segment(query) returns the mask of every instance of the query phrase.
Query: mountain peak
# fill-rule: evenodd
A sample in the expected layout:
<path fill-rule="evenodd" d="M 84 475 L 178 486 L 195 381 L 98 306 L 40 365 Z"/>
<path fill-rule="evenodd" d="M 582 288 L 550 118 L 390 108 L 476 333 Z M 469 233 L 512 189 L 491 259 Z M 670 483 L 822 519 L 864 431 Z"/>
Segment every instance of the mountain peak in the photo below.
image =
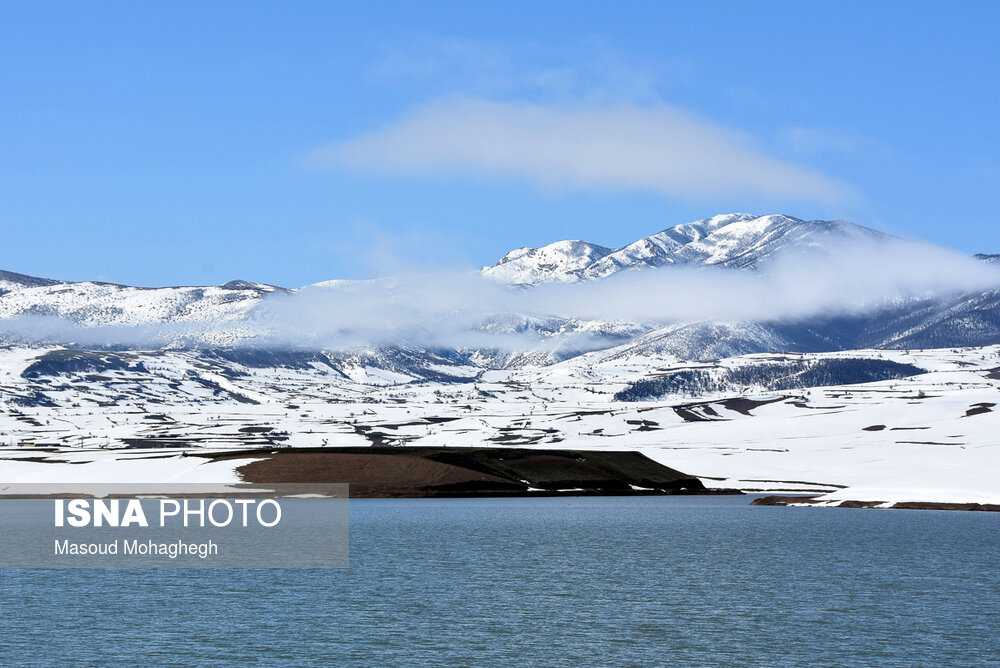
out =
<path fill-rule="evenodd" d="M 7 284 L 18 287 L 33 287 L 57 285 L 62 282 L 56 280 L 36 277 L 14 272 L 0 270 L 0 284 Z"/>
<path fill-rule="evenodd" d="M 247 281 L 240 279 L 235 279 L 217 287 L 228 290 L 251 290 L 261 292 L 269 292 L 282 289 L 272 285 Z"/>
<path fill-rule="evenodd" d="M 785 247 L 817 245 L 823 238 L 856 235 L 869 238 L 884 238 L 883 233 L 843 221 L 807 221 L 780 214 L 760 216 L 747 213 L 730 213 L 671 227 L 617 249 L 610 249 L 583 241 L 561 241 L 539 248 L 521 248 L 510 252 L 495 265 L 483 268 L 483 273 L 491 278 L 515 284 L 535 284 L 545 282 L 570 282 L 603 278 L 621 271 L 668 265 L 711 265 L 736 268 L 754 268 Z"/>
<path fill-rule="evenodd" d="M 538 248 L 519 248 L 508 253 L 495 265 L 483 268 L 483 273 L 492 278 L 510 283 L 525 284 L 542 282 L 550 280 L 561 281 L 579 280 L 576 273 L 591 265 L 596 261 L 612 252 L 612 249 L 584 241 L 576 240 L 563 240 Z"/>

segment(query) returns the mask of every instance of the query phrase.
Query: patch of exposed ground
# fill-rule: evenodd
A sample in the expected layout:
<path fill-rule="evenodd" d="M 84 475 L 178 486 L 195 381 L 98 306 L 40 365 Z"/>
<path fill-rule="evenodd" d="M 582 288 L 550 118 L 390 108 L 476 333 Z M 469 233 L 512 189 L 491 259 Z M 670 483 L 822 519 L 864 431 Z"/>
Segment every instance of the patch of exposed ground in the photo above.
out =
<path fill-rule="evenodd" d="M 839 503 L 828 506 L 827 502 L 820 501 L 813 497 L 797 496 L 766 496 L 752 501 L 750 505 L 765 506 L 796 506 L 821 504 L 828 507 L 855 508 L 881 508 L 885 506 L 885 502 L 877 501 L 844 500 Z M 888 509 L 927 510 L 952 510 L 1000 512 L 1000 504 L 960 503 L 920 502 L 897 502 L 888 507 Z"/>
<path fill-rule="evenodd" d="M 245 481 L 256 483 L 349 483 L 351 497 L 497 496 L 541 494 L 594 494 L 613 495 L 733 493 L 729 490 L 707 490 L 696 478 L 662 465 L 635 451 L 586 451 L 503 448 L 350 448 L 292 449 L 195 454 L 215 460 L 253 456 L 259 460 L 239 467 L 237 471 Z"/>
<path fill-rule="evenodd" d="M 997 404 L 990 402 L 981 402 L 971 405 L 963 417 L 968 417 L 980 414 L 992 412 L 992 410 Z"/>

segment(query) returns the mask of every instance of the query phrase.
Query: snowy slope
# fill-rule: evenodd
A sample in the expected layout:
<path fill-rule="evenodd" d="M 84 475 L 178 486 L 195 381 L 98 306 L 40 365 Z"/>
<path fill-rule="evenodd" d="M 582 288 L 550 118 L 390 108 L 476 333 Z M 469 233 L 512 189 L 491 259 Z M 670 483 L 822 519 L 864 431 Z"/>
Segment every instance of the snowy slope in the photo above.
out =
<path fill-rule="evenodd" d="M 40 279 L 14 281 L 1 275 L 0 318 L 12 318 L 29 315 L 55 316 L 88 326 L 129 325 L 176 322 L 224 322 L 241 318 L 258 302 L 261 296 L 280 289 L 264 284 L 235 281 L 219 286 L 144 288 L 94 282 L 57 282 Z"/>
<path fill-rule="evenodd" d="M 580 241 L 560 241 L 541 248 L 523 248 L 511 252 L 495 265 L 483 268 L 483 273 L 498 280 L 520 284 L 535 284 L 554 281 L 569 282 L 604 278 L 621 271 L 669 265 L 708 265 L 735 268 L 755 268 L 767 262 L 783 250 L 794 248 L 821 247 L 833 240 L 846 240 L 852 238 L 883 239 L 885 234 L 852 223 L 831 221 L 806 221 L 783 215 L 756 216 L 744 213 L 724 215 L 672 227 L 613 251 Z"/>
<path fill-rule="evenodd" d="M 59 283 L 58 281 L 19 274 L 14 272 L 4 271 L 0 270 L 0 295 L 15 290 L 19 290 L 26 287 L 44 286 L 53 285 Z"/>
<path fill-rule="evenodd" d="M 557 242 L 540 248 L 520 248 L 507 253 L 496 265 L 482 269 L 483 273 L 500 281 L 516 284 L 534 284 L 545 280 L 566 281 L 578 280 L 579 273 L 594 263 L 612 253 L 612 249 L 578 240 L 570 240 Z"/>
<path fill-rule="evenodd" d="M 257 335 L 259 308 L 301 292 L 241 281 L 206 287 L 141 288 L 92 282 L 70 283 L 0 271 L 0 326 L 26 321 L 75 322 L 77 330 L 51 326 L 44 338 L 9 338 L 0 348 L 0 482 L 69 479 L 235 480 L 234 466 L 178 456 L 178 450 L 375 445 L 495 446 L 636 449 L 669 466 L 699 476 L 709 486 L 783 492 L 822 491 L 828 500 L 1000 502 L 1000 290 L 989 290 L 892 301 L 866 312 L 779 322 L 708 320 L 669 323 L 570 318 L 543 313 L 491 312 L 474 322 L 484 341 L 522 335 L 535 342 L 530 348 L 417 346 L 401 341 L 328 350 L 246 344 Z M 519 295 L 539 284 L 597 281 L 624 271 L 670 265 L 723 267 L 752 272 L 794 249 L 825 249 L 844 241 L 882 239 L 885 235 L 850 223 L 804 220 L 778 215 L 729 214 L 673 227 L 616 250 L 576 240 L 513 251 L 481 273 Z M 795 385 L 777 373 L 816 380 L 813 370 L 839 366 L 850 369 L 904 369 L 903 374 L 850 385 Z M 366 298 L 373 286 L 399 300 L 408 277 L 365 281 L 329 281 L 311 288 L 343 291 Z M 79 333 L 103 328 L 137 329 L 141 336 L 110 349 L 85 344 Z M 998 256 L 978 256 L 993 264 Z"/>
<path fill-rule="evenodd" d="M 466 316 L 459 309 L 480 307 L 474 297 L 428 318 L 407 300 L 441 302 L 453 285 L 439 277 L 389 277 L 364 281 L 333 280 L 293 291 L 237 280 L 220 286 L 143 288 L 92 282 L 70 283 L 0 271 L 0 343 L 170 348 L 231 346 L 246 343 L 291 347 L 336 348 L 344 355 L 356 354 L 343 348 L 360 348 L 388 373 L 403 373 L 416 377 L 434 377 L 437 356 L 488 369 L 549 365 L 598 348 L 615 355 L 667 354 L 687 359 L 703 359 L 770 351 L 816 352 L 857 348 L 927 348 L 1000 344 L 1000 291 L 949 294 L 890 302 L 867 312 L 784 321 L 648 321 L 640 317 L 554 316 L 548 311 L 520 312 L 515 301 L 499 302 L 515 306 Z M 845 222 L 807 221 L 783 215 L 758 216 L 738 212 L 673 227 L 616 250 L 581 241 L 562 241 L 540 248 L 518 248 L 482 271 L 492 288 L 523 296 L 538 284 L 594 282 L 627 271 L 657 266 L 728 267 L 740 272 L 767 266 L 790 251 L 831 248 L 846 241 L 886 239 L 881 233 Z M 453 325 L 459 320 L 477 336 L 447 338 L 448 351 L 432 342 L 403 341 L 405 327 L 395 338 L 379 337 L 381 349 L 353 330 L 349 314 L 362 313 L 361 324 L 373 328 L 407 310 L 414 329 L 434 329 L 440 317 Z M 273 323 L 297 322 L 274 304 L 295 306 L 320 315 L 318 328 L 345 332 L 344 339 L 307 338 L 305 327 L 272 328 Z M 431 283 L 422 290 L 408 287 L 425 279 Z M 332 301 L 313 298 L 326 290 Z M 613 300 L 618 294 L 608 291 L 602 299 Z M 267 297 L 294 294 L 294 300 Z M 993 262 L 994 256 L 978 256 L 985 262 Z M 374 302 L 382 308 L 365 311 Z M 336 317 L 347 313 L 345 325 Z M 504 341 L 517 341 L 507 350 Z"/>
<path fill-rule="evenodd" d="M 858 351 L 795 355 L 752 355 L 691 364 L 666 355 L 608 356 L 601 350 L 542 368 L 491 372 L 439 359 L 443 378 L 424 379 L 371 366 L 377 359 L 361 355 L 349 358 L 293 357 L 264 359 L 204 351 L 103 353 L 17 348 L 0 349 L 0 446 L 0 482 L 137 476 L 144 480 L 233 480 L 232 467 L 204 468 L 176 455 L 177 450 L 377 445 L 490 446 L 636 449 L 665 464 L 700 477 L 707 485 L 752 491 L 825 493 L 831 499 L 1000 503 L 1000 347 L 914 351 Z M 751 384 L 693 396 L 684 393 L 640 402 L 616 401 L 614 395 L 635 382 L 695 368 L 707 373 L 836 359 L 865 359 L 917 366 L 917 375 L 869 383 L 775 391 Z"/>

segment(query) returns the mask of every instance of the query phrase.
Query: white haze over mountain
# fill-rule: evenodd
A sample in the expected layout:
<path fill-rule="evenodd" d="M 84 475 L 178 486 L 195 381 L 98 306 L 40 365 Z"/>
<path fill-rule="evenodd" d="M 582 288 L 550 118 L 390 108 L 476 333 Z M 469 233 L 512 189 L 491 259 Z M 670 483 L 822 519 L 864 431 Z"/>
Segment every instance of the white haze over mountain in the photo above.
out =
<path fill-rule="evenodd" d="M 519 288 L 496 282 L 475 271 L 434 272 L 362 282 L 309 286 L 295 293 L 269 296 L 255 311 L 256 328 L 270 340 L 290 344 L 308 342 L 325 347 L 406 342 L 432 347 L 537 346 L 538 334 L 502 333 L 483 325 L 498 316 L 544 319 L 638 323 L 649 326 L 709 320 L 744 321 L 793 321 L 818 316 L 858 314 L 898 300 L 977 292 L 1000 286 L 1000 269 L 949 250 L 927 244 L 890 239 L 882 241 L 837 242 L 824 249 L 809 248 L 785 254 L 758 271 L 696 266 L 670 266 L 622 272 L 601 280 L 573 283 L 551 283 Z"/>
<path fill-rule="evenodd" d="M 193 313 L 197 316 L 167 317 L 147 291 L 141 293 L 148 316 L 128 312 L 133 288 L 122 288 L 123 301 L 96 306 L 86 319 L 57 317 L 57 307 L 30 302 L 13 316 L 0 319 L 0 333 L 6 342 L 170 347 L 236 345 L 339 349 L 361 346 L 408 346 L 525 351 L 570 346 L 578 350 L 601 346 L 601 335 L 630 336 L 666 324 L 712 321 L 743 322 L 794 322 L 816 317 L 860 314 L 905 300 L 973 294 L 1000 287 L 1000 267 L 933 245 L 899 239 L 845 223 L 807 222 L 781 216 L 756 217 L 745 214 L 733 214 L 674 228 L 620 250 L 638 248 L 631 264 L 615 267 L 617 272 L 598 280 L 568 280 L 545 264 L 537 266 L 544 279 L 534 286 L 513 285 L 484 269 L 420 272 L 366 281 L 332 281 L 291 291 L 275 290 L 250 299 L 235 289 L 211 288 L 216 300 L 207 311 L 172 305 L 170 313 Z M 699 254 L 707 248 L 714 260 L 671 264 L 696 247 Z M 47 290 L 65 301 L 67 288 L 92 284 L 57 284 L 24 290 Z M 563 266 L 578 266 L 580 257 L 569 257 Z M 575 245 L 555 244 L 550 249 L 573 249 Z M 550 262 L 553 250 L 536 254 Z M 717 266 L 739 261 L 741 269 Z M 666 244 L 670 252 L 654 254 Z M 667 266 L 647 267 L 654 260 Z"/>
<path fill-rule="evenodd" d="M 232 336 L 233 332 L 224 330 L 225 325 L 210 325 L 179 322 L 129 325 L 86 325 L 60 316 L 31 314 L 10 318 L 0 319 L 0 340 L 5 344 L 31 345 L 36 344 L 100 348 L 117 346 L 143 348 L 178 347 L 197 347 L 216 340 L 221 344 L 238 343 Z M 239 339 L 247 341 L 253 340 L 254 334 L 248 329 L 242 328 Z"/>

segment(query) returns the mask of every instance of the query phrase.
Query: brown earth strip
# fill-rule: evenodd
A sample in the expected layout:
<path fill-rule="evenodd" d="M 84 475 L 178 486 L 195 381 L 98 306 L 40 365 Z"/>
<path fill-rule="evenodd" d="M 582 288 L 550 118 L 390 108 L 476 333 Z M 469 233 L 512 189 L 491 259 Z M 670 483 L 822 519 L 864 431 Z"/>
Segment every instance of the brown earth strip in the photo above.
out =
<path fill-rule="evenodd" d="M 195 455 L 217 460 L 254 457 L 257 461 L 238 467 L 237 471 L 246 482 L 261 483 L 296 482 L 349 483 L 351 497 L 507 496 L 512 495 L 561 494 L 633 495 L 638 494 L 694 494 L 735 493 L 731 490 L 706 490 L 698 479 L 662 465 L 635 451 L 585 451 L 506 448 L 447 448 L 401 447 L 397 448 L 345 448 L 256 450 Z"/>
<path fill-rule="evenodd" d="M 990 402 L 982 402 L 971 405 L 963 417 L 967 417 L 992 412 L 992 410 L 997 404 Z"/>
<path fill-rule="evenodd" d="M 811 485 L 825 488 L 846 489 L 846 485 L 841 485 L 830 483 L 825 483 L 813 481 L 785 480 L 763 479 L 747 479 L 747 482 L 769 483 L 784 484 L 790 484 Z M 800 497 L 791 497 L 794 498 L 802 498 Z"/>
<path fill-rule="evenodd" d="M 681 406 L 676 406 L 671 409 L 686 422 L 706 422 L 713 421 L 712 419 L 704 417 L 694 412 L 687 407 Z"/>
<path fill-rule="evenodd" d="M 955 442 L 945 442 L 923 441 L 895 441 L 896 444 L 909 444 L 924 445 L 947 446 L 961 446 L 965 443 Z"/>
<path fill-rule="evenodd" d="M 392 455 L 335 453 L 289 453 L 281 452 L 237 468 L 244 481 L 255 483 L 279 483 L 283 482 L 312 483 L 343 482 L 349 483 L 351 497 L 387 497 L 426 496 L 426 488 L 460 489 L 467 488 L 487 493 L 491 491 L 505 493 L 526 489 L 525 485 L 516 484 L 498 477 L 447 464 L 431 461 L 420 457 Z"/>
<path fill-rule="evenodd" d="M 748 399 L 743 397 L 726 399 L 720 402 L 725 408 L 742 414 L 748 416 L 752 415 L 750 411 L 760 406 L 783 401 L 789 397 L 782 396 L 777 398 L 764 400 L 756 400 Z"/>
<path fill-rule="evenodd" d="M 898 502 L 889 507 L 889 509 L 926 510 L 952 510 L 971 511 L 1000 512 L 1000 504 L 960 503 L 918 502 Z M 765 506 L 784 506 L 822 503 L 814 497 L 796 496 L 766 496 L 752 501 L 750 505 Z M 846 500 L 832 507 L 849 508 L 874 508 L 884 504 L 880 501 L 868 501 Z"/>

